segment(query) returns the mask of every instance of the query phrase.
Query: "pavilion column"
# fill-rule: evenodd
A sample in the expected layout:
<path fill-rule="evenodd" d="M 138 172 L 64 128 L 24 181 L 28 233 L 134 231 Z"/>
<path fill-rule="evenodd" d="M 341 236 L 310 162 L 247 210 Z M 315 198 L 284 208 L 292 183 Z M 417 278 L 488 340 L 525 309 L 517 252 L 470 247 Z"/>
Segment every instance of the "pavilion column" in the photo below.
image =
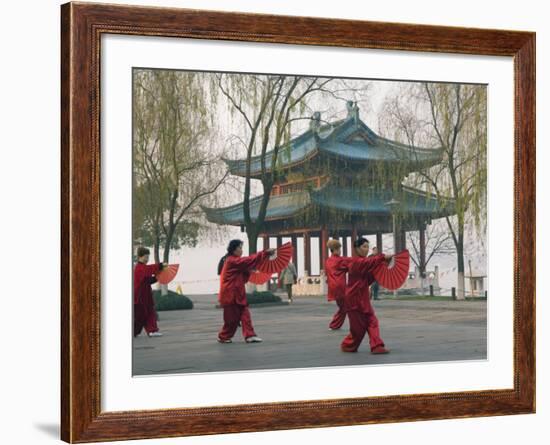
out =
<path fill-rule="evenodd" d="M 319 275 L 322 268 L 322 240 L 321 231 L 319 231 L 318 240 L 318 249 L 319 267 Z"/>
<path fill-rule="evenodd" d="M 282 236 L 277 236 L 276 240 L 277 244 L 277 248 L 280 248 L 281 247 L 283 243 L 282 242 Z"/>
<path fill-rule="evenodd" d="M 382 234 L 381 232 L 377 232 L 376 235 L 376 247 L 378 248 L 378 252 L 381 253 L 383 252 L 382 238 Z"/>
<path fill-rule="evenodd" d="M 321 251 L 320 260 L 320 270 L 324 270 L 325 266 L 325 264 L 328 254 L 328 249 L 327 245 L 328 241 L 328 231 L 327 229 L 324 225 L 321 230 L 320 245 L 320 253 Z"/>
<path fill-rule="evenodd" d="M 400 250 L 400 231 L 397 220 L 397 216 L 394 212 L 392 215 L 393 221 L 393 232 L 394 250 L 394 254 L 398 253 Z"/>
<path fill-rule="evenodd" d="M 298 250 L 297 236 L 292 234 L 291 239 L 293 250 L 293 254 L 292 260 L 294 264 L 297 271 L 298 271 L 298 253 L 297 248 Z"/>
<path fill-rule="evenodd" d="M 342 252 L 343 256 L 348 256 L 348 250 L 347 237 L 345 234 L 342 239 L 343 239 L 342 246 Z"/>
<path fill-rule="evenodd" d="M 303 236 L 304 244 L 304 266 L 305 272 L 307 275 L 311 275 L 311 262 L 310 237 L 310 233 L 308 232 L 304 232 Z"/>
<path fill-rule="evenodd" d="M 357 240 L 358 236 L 357 231 L 357 226 L 355 222 L 352 223 L 351 240 L 351 248 L 352 256 L 357 256 L 357 255 L 353 246 L 353 243 Z"/>
<path fill-rule="evenodd" d="M 270 238 L 268 234 L 262 236 L 263 242 L 263 249 L 269 249 L 270 247 Z"/>
<path fill-rule="evenodd" d="M 424 277 L 425 273 L 426 265 L 426 248 L 425 229 L 423 225 L 419 230 L 420 258 L 419 257 L 420 263 L 420 271 L 421 277 Z"/>
<path fill-rule="evenodd" d="M 400 250 L 402 250 L 406 249 L 406 230 L 401 230 L 401 237 Z"/>

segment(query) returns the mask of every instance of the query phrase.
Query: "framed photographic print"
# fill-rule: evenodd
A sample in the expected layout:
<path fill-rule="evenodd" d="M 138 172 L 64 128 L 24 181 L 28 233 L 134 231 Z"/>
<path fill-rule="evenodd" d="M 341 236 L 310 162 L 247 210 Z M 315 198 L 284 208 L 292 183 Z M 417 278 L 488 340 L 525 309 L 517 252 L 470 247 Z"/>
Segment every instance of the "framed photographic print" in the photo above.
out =
<path fill-rule="evenodd" d="M 67 2 L 62 8 L 62 247 L 62 439 L 70 443 L 529 413 L 535 408 L 535 34 L 523 32 Z"/>

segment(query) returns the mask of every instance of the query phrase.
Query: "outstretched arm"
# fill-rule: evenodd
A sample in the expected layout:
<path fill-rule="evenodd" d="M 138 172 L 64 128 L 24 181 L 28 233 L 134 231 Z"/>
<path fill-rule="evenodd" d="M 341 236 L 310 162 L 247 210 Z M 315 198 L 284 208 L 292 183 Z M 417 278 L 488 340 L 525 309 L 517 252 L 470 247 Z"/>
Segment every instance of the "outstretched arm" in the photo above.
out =
<path fill-rule="evenodd" d="M 374 256 L 369 257 L 355 258 L 355 260 L 359 265 L 361 273 L 367 274 L 371 272 L 384 261 L 389 257 L 383 254 L 379 254 Z"/>
<path fill-rule="evenodd" d="M 253 269 L 273 252 L 273 249 L 267 249 L 252 255 L 244 257 L 239 257 L 234 260 L 235 265 L 242 270 L 251 270 Z"/>

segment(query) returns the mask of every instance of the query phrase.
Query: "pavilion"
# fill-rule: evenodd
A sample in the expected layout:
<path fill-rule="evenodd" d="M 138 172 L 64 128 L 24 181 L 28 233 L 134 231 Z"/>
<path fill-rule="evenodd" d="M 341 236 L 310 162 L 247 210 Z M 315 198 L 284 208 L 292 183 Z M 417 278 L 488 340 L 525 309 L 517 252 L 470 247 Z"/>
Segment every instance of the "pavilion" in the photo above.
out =
<path fill-rule="evenodd" d="M 272 189 L 262 233 L 264 246 L 269 245 L 269 237 L 276 237 L 279 246 L 283 237 L 290 237 L 294 246 L 294 262 L 298 268 L 297 239 L 302 236 L 304 269 L 311 274 L 311 237 L 319 237 L 319 256 L 321 266 L 328 255 L 326 246 L 329 236 L 343 239 L 343 254 L 347 255 L 347 236 L 354 240 L 359 235 L 376 235 L 376 244 L 382 249 L 382 234 L 393 233 L 396 252 L 406 247 L 406 232 L 419 230 L 421 271 L 425 271 L 425 228 L 431 221 L 454 213 L 453 201 L 438 199 L 435 195 L 403 185 L 404 179 L 411 173 L 437 165 L 443 161 L 443 150 L 413 147 L 383 138 L 376 134 L 360 119 L 357 104 L 350 101 L 347 105 L 347 118 L 322 125 L 320 113 L 314 113 L 308 130 L 291 140 L 280 149 L 276 166 L 278 180 Z M 209 221 L 217 224 L 239 226 L 244 231 L 243 202 L 223 208 L 203 208 Z M 246 160 L 225 160 L 231 174 L 246 177 Z M 250 177 L 259 180 L 262 174 L 261 155 L 251 158 Z M 261 200 L 259 196 L 250 200 L 250 211 L 252 218 L 257 217 Z M 265 155 L 265 172 L 272 169 L 270 151 Z"/>

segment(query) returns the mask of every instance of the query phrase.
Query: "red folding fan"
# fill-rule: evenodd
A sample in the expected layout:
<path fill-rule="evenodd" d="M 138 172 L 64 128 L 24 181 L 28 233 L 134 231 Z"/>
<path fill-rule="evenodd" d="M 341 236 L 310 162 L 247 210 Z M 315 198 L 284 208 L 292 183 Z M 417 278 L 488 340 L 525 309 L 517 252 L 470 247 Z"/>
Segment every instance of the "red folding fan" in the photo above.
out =
<path fill-rule="evenodd" d="M 257 270 L 261 272 L 272 274 L 278 273 L 286 268 L 289 262 L 292 257 L 293 251 L 292 244 L 293 243 L 289 242 L 282 245 L 276 249 L 273 255 L 264 260 L 257 266 Z"/>
<path fill-rule="evenodd" d="M 264 284 L 268 281 L 270 280 L 272 274 L 270 273 L 266 273 L 255 270 L 255 271 L 251 272 L 250 276 L 248 280 L 250 282 L 254 284 L 260 285 Z"/>
<path fill-rule="evenodd" d="M 162 271 L 156 274 L 157 281 L 162 284 L 167 284 L 173 280 L 177 273 L 179 268 L 179 264 L 168 264 L 170 265 L 165 266 Z"/>
<path fill-rule="evenodd" d="M 373 276 L 380 285 L 389 290 L 395 290 L 401 287 L 408 277 L 410 260 L 409 251 L 406 249 L 395 255 L 389 263 L 385 262 L 381 263 L 377 268 L 373 270 Z"/>

